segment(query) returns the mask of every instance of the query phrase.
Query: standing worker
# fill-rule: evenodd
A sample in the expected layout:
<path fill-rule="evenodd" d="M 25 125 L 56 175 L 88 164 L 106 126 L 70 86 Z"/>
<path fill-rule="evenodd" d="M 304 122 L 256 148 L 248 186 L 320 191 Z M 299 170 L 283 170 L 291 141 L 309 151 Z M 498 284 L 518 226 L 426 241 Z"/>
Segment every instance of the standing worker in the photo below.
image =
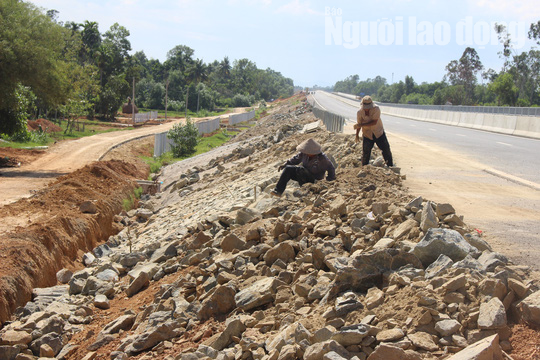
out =
<path fill-rule="evenodd" d="M 362 165 L 368 165 L 370 158 L 372 149 L 375 143 L 382 152 L 382 154 L 387 166 L 393 166 L 393 161 L 389 143 L 386 136 L 380 115 L 381 113 L 379 106 L 374 104 L 370 96 L 364 96 L 361 102 L 360 110 L 357 113 L 357 124 L 353 125 L 356 130 L 356 142 L 360 142 L 359 134 L 361 128 L 363 137 L 362 141 L 363 145 Z"/>

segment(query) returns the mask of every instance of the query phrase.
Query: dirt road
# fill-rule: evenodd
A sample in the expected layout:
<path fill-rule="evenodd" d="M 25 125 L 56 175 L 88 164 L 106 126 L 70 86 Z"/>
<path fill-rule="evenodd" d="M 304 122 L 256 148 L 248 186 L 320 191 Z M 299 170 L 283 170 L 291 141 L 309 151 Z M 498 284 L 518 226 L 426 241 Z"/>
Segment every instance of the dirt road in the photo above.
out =
<path fill-rule="evenodd" d="M 81 168 L 90 163 L 97 160 L 115 146 L 121 143 L 137 138 L 141 138 L 169 130 L 175 124 L 183 120 L 176 120 L 165 124 L 125 131 L 120 131 L 100 134 L 71 141 L 64 141 L 54 145 L 42 156 L 37 160 L 29 164 L 16 168 L 5 168 L 1 170 L 0 185 L 0 205 L 8 204 L 22 198 L 30 196 L 33 191 L 41 189 L 57 177 Z"/>

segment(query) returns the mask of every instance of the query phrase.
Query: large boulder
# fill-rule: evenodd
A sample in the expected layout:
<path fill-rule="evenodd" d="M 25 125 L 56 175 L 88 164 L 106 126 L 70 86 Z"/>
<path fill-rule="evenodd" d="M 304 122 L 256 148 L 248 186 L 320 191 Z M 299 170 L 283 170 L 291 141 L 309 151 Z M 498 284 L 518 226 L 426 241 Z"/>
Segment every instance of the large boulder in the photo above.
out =
<path fill-rule="evenodd" d="M 442 254 L 447 256 L 455 262 L 464 259 L 468 254 L 472 254 L 474 256 L 479 255 L 478 250 L 472 246 L 464 239 L 460 233 L 454 230 L 438 228 L 430 228 L 424 237 L 410 252 L 417 256 L 425 267 L 429 266 L 432 263 Z"/>
<path fill-rule="evenodd" d="M 519 306 L 523 320 L 529 323 L 536 325 L 540 325 L 540 290 L 527 297 L 521 302 Z"/>

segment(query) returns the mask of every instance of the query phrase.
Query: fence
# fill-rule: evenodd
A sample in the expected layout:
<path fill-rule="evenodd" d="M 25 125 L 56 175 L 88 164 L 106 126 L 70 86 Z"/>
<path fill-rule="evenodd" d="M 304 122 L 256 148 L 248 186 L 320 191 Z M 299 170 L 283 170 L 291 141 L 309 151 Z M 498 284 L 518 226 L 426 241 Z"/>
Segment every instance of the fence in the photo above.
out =
<path fill-rule="evenodd" d="M 194 123 L 194 124 L 197 128 L 198 129 L 199 135 L 210 133 L 220 128 L 220 117 L 217 117 L 217 118 L 210 120 L 198 122 Z"/>
<path fill-rule="evenodd" d="M 148 113 L 141 113 L 135 114 L 135 123 L 146 122 L 144 121 L 154 120 L 158 118 L 158 112 L 156 111 L 152 111 Z"/>
<path fill-rule="evenodd" d="M 154 157 L 158 157 L 166 152 L 171 151 L 171 146 L 173 143 L 172 139 L 167 138 L 167 131 L 162 133 L 155 134 L 154 151 Z M 220 117 L 214 119 L 200 122 L 192 123 L 198 129 L 199 135 L 212 132 L 220 128 Z"/>
<path fill-rule="evenodd" d="M 171 139 L 167 138 L 167 132 L 162 132 L 164 133 L 159 133 L 155 134 L 154 151 L 154 157 L 158 157 L 162 155 L 162 154 L 171 150 L 171 145 L 174 141 Z"/>
<path fill-rule="evenodd" d="M 255 116 L 255 111 L 251 111 L 246 113 L 241 114 L 231 115 L 229 117 L 229 125 L 233 125 L 238 123 L 248 121 L 254 118 Z"/>

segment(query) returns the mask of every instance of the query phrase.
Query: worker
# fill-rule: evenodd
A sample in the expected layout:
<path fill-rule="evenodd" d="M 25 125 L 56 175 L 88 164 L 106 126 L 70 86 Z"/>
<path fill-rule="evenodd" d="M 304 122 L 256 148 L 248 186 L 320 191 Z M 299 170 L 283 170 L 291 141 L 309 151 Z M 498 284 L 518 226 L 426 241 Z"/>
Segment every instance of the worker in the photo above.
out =
<path fill-rule="evenodd" d="M 362 98 L 360 109 L 357 113 L 357 122 L 354 126 L 356 133 L 355 141 L 359 143 L 359 131 L 362 130 L 362 140 L 363 146 L 362 165 L 368 165 L 370 160 L 372 149 L 375 143 L 382 152 L 383 157 L 387 166 L 393 166 L 393 161 L 389 143 L 383 126 L 380 114 L 381 114 L 379 106 L 374 104 L 370 96 L 367 95 Z"/>
<path fill-rule="evenodd" d="M 331 181 L 335 180 L 335 167 L 326 155 L 322 151 L 321 145 L 313 139 L 308 139 L 297 146 L 297 151 L 300 152 L 278 167 L 278 171 L 283 171 L 277 184 L 274 190 L 271 191 L 271 195 L 278 197 L 282 195 L 286 188 L 288 181 L 292 179 L 298 182 L 300 186 L 306 183 L 315 183 L 316 180 L 322 180 L 327 172 L 326 180 Z"/>

